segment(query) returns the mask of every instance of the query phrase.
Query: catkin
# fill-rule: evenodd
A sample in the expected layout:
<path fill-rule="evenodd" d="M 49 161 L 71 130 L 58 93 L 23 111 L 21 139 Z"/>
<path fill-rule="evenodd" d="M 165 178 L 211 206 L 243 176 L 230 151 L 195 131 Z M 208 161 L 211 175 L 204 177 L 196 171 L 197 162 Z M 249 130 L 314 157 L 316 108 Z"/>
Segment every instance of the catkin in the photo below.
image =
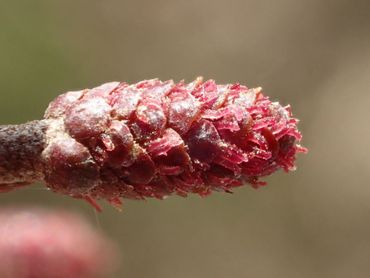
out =
<path fill-rule="evenodd" d="M 122 82 L 111 82 L 92 89 L 68 92 L 57 97 L 48 107 L 44 118 L 52 123 L 46 133 L 47 144 L 42 154 L 44 165 L 44 179 L 47 185 L 56 192 L 87 200 L 97 207 L 95 199 L 105 199 L 115 206 L 121 206 L 120 198 L 141 199 L 152 197 L 160 199 L 173 194 L 185 196 L 189 193 L 195 193 L 205 197 L 213 191 L 231 192 L 233 188 L 246 184 L 258 187 L 265 184 L 260 178 L 281 169 L 288 171 L 294 170 L 296 153 L 307 151 L 297 143 L 303 138 L 297 129 L 298 120 L 292 117 L 290 106 L 282 106 L 276 102 L 272 102 L 262 93 L 261 88 L 250 89 L 240 84 L 218 85 L 212 79 L 204 82 L 201 77 L 191 83 L 175 83 L 171 80 L 163 82 L 157 79 L 142 81 L 132 85 Z"/>

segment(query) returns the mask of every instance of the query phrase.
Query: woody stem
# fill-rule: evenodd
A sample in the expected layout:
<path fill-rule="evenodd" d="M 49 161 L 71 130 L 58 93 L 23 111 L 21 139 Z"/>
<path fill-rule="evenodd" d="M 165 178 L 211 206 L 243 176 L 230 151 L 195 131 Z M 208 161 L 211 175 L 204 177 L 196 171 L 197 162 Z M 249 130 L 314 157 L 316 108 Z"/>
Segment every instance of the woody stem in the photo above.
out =
<path fill-rule="evenodd" d="M 42 166 L 41 155 L 46 143 L 45 133 L 48 126 L 48 121 L 41 120 L 39 121 L 32 121 L 24 124 L 16 125 L 0 125 L 0 192 L 3 187 L 6 192 L 8 187 L 9 188 L 16 186 L 28 184 L 32 183 L 36 181 L 42 180 Z"/>

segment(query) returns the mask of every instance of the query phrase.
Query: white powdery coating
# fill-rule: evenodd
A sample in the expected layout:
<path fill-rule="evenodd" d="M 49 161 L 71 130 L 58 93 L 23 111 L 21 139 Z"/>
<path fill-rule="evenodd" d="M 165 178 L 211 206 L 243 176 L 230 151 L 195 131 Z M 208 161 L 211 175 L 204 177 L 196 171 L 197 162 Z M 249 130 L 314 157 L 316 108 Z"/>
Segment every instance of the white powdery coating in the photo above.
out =
<path fill-rule="evenodd" d="M 61 116 L 65 113 L 65 110 L 71 106 L 74 102 L 78 100 L 84 95 L 84 90 L 79 90 L 81 91 L 71 91 L 63 94 L 57 97 L 54 101 L 50 103 L 45 113 L 45 117 L 48 118 L 57 118 Z"/>
<path fill-rule="evenodd" d="M 104 277 L 112 270 L 116 256 L 115 252 L 110 243 L 101 235 L 95 231 L 80 217 L 70 213 L 60 211 L 54 212 L 38 209 L 28 208 L 23 210 L 17 209 L 0 209 L 0 277 L 5 278 L 48 278 L 52 277 L 57 278 L 83 278 Z"/>
<path fill-rule="evenodd" d="M 104 99 L 100 98 L 92 98 L 90 99 L 82 100 L 66 112 L 65 124 L 67 129 L 72 136 L 82 139 L 83 138 L 88 138 L 95 135 L 103 132 L 107 127 L 109 122 L 110 116 L 111 107 L 106 103 Z"/>

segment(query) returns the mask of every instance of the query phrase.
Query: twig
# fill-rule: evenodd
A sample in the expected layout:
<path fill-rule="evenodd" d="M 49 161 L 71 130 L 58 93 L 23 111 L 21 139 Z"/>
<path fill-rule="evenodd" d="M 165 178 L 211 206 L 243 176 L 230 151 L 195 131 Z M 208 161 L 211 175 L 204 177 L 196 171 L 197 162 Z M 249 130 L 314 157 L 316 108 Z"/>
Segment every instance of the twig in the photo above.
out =
<path fill-rule="evenodd" d="M 39 121 L 34 121 L 18 125 L 6 125 L 0 126 L 0 191 L 8 191 L 15 187 L 32 183 L 43 180 L 42 163 L 41 154 L 46 145 L 45 133 L 48 127 L 48 120 L 43 120 Z"/>

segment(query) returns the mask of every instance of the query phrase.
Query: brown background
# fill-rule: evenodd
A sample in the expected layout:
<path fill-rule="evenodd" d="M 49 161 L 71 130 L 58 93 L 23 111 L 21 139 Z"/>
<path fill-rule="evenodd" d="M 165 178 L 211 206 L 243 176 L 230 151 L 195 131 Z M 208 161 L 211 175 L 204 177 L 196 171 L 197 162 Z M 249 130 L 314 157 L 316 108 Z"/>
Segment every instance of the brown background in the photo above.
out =
<path fill-rule="evenodd" d="M 41 117 L 49 101 L 66 90 L 91 87 L 107 81 L 120 80 L 131 82 L 154 77 L 190 81 L 198 75 L 215 79 L 221 83 L 238 81 L 249 86 L 262 86 L 271 99 L 292 104 L 294 115 L 301 119 L 300 128 L 304 135 L 304 144 L 311 150 L 307 156 L 301 155 L 298 160 L 299 170 L 289 175 L 280 173 L 268 178 L 269 186 L 256 191 L 248 187 L 238 189 L 234 195 L 215 194 L 205 200 L 195 196 L 185 199 L 174 197 L 165 201 L 125 202 L 124 213 L 119 213 L 104 204 L 104 212 L 96 217 L 93 210 L 84 203 L 49 192 L 40 185 L 0 196 L 0 204 L 27 204 L 69 208 L 84 214 L 98 227 L 115 240 L 122 251 L 121 267 L 114 277 L 182 278 L 263 277 L 370 277 L 370 127 L 370 1 L 273 0 L 267 1 L 250 0 L 184 1 L 121 1 L 117 0 L 11 1 L 0 0 L 0 123 L 18 123 Z"/>

